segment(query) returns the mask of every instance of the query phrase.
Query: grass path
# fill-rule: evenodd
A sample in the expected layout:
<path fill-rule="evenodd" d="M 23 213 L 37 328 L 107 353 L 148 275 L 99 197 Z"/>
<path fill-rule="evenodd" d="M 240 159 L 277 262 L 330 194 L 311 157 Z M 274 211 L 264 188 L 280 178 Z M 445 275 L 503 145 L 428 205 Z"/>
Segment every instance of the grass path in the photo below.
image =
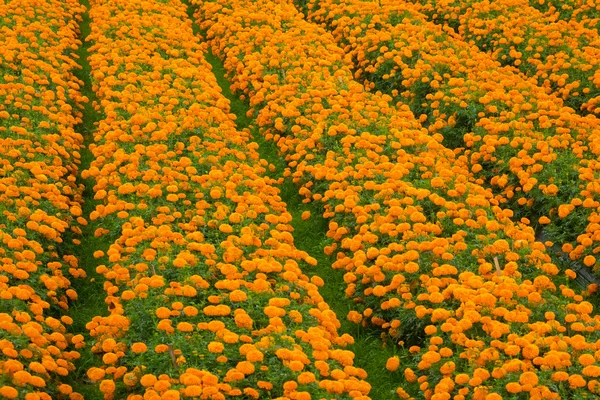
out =
<path fill-rule="evenodd" d="M 399 354 L 399 348 L 392 342 L 385 347 L 380 330 L 364 328 L 349 321 L 346 317 L 352 306 L 351 301 L 345 297 L 343 278 L 344 272 L 331 267 L 334 260 L 333 256 L 327 256 L 324 252 L 324 248 L 327 244 L 325 234 L 328 229 L 328 221 L 322 217 L 323 212 L 320 204 L 313 202 L 304 205 L 297 186 L 288 178 L 283 178 L 287 166 L 285 161 L 279 154 L 276 144 L 272 141 L 266 141 L 250 118 L 245 115 L 250 107 L 248 103 L 242 100 L 230 90 L 230 85 L 222 61 L 210 51 L 204 56 L 210 64 L 225 97 L 230 100 L 231 112 L 235 114 L 238 129 L 250 129 L 254 140 L 259 146 L 258 151 L 262 157 L 275 167 L 271 177 L 280 180 L 281 196 L 293 218 L 291 224 L 294 229 L 294 240 L 297 248 L 306 252 L 317 260 L 317 266 L 312 270 L 303 271 L 309 276 L 319 275 L 325 283 L 320 292 L 326 301 L 336 314 L 341 323 L 340 334 L 347 333 L 354 337 L 355 343 L 347 348 L 356 354 L 355 366 L 365 369 L 369 375 L 366 380 L 373 386 L 369 397 L 375 400 L 388 400 L 396 397 L 395 390 L 401 380 L 401 367 L 394 373 L 387 370 L 385 366 L 388 358 Z M 188 8 L 188 15 L 192 19 L 194 32 L 201 37 L 203 33 L 195 22 L 193 15 L 194 8 L 186 1 Z M 304 211 L 310 211 L 311 217 L 307 220 L 302 220 L 301 216 Z"/>
<path fill-rule="evenodd" d="M 109 243 L 100 238 L 94 237 L 94 231 L 99 227 L 97 223 L 88 221 L 88 225 L 84 227 L 80 245 L 74 251 L 78 258 L 81 266 L 87 273 L 87 278 L 73 281 L 72 284 L 79 297 L 70 309 L 70 315 L 74 321 L 71 327 L 73 333 L 84 335 L 86 343 L 89 339 L 89 332 L 85 326 L 95 316 L 108 314 L 107 307 L 104 303 L 103 277 L 94 271 L 99 263 L 93 256 L 94 251 L 100 249 L 104 250 L 108 249 Z M 102 117 L 99 113 L 95 111 L 93 105 L 96 98 L 92 88 L 90 76 L 91 68 L 88 59 L 90 43 L 84 40 L 90 34 L 89 0 L 80 0 L 81 4 L 85 5 L 87 9 L 80 24 L 80 39 L 82 43 L 77 52 L 81 68 L 76 72 L 76 76 L 85 83 L 80 92 L 90 100 L 82 111 L 83 113 L 82 123 L 74 129 L 84 136 L 84 148 L 81 153 L 81 163 L 79 167 L 80 173 L 89 167 L 94 155 L 90 152 L 90 146 L 94 141 L 93 136 L 95 125 Z M 71 376 L 73 389 L 82 394 L 86 400 L 103 399 L 101 392 L 87 378 L 86 371 L 95 364 L 97 357 L 91 353 L 91 348 L 87 347 L 80 349 L 81 357 L 76 363 L 77 369 Z M 77 183 L 85 187 L 82 206 L 83 216 L 87 218 L 95 208 L 97 202 L 95 201 L 92 181 L 78 176 Z"/>

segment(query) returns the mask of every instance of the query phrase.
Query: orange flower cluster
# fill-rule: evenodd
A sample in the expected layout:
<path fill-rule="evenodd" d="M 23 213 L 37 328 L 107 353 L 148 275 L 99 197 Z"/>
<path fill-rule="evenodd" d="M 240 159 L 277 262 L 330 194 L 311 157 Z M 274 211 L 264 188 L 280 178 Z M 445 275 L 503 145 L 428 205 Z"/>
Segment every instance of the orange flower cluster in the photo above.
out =
<path fill-rule="evenodd" d="M 567 105 L 575 109 L 600 115 L 600 36 L 597 30 L 576 21 L 556 21 L 555 15 L 545 15 L 530 5 L 528 0 L 477 1 L 456 1 L 452 2 L 429 0 L 418 9 L 435 20 L 453 26 L 465 40 L 474 43 L 483 51 L 490 51 L 493 58 L 504 65 L 515 65 L 525 74 L 536 78 L 539 85 L 559 95 Z"/>
<path fill-rule="evenodd" d="M 364 78 L 368 86 L 381 89 L 408 103 L 415 113 L 422 113 L 419 118 L 431 133 L 441 133 L 448 147 L 466 146 L 467 150 L 457 150 L 468 162 L 475 182 L 491 188 L 500 204 L 514 211 L 516 219 L 532 225 L 541 239 L 557 244 L 556 262 L 560 261 L 564 252 L 572 259 L 593 267 L 598 272 L 595 256 L 600 250 L 599 200 L 596 182 L 600 165 L 597 160 L 600 153 L 600 120 L 591 115 L 584 117 L 578 115 L 570 108 L 562 106 L 562 100 L 525 78 L 511 67 L 502 67 L 487 54 L 468 44 L 450 30 L 428 21 L 413 3 L 359 0 L 341 2 L 325 1 L 307 3 L 308 17 L 327 25 L 355 62 L 357 76 Z"/>
<path fill-rule="evenodd" d="M 353 341 L 351 336 L 338 334 L 339 321 L 318 292 L 323 282 L 319 277 L 308 278 L 301 269 L 317 261 L 294 246 L 290 216 L 273 180 L 266 175 L 268 163 L 260 159 L 248 131 L 237 131 L 228 104 L 203 56 L 205 48 L 195 37 L 183 3 L 176 1 L 162 2 L 143 0 L 92 0 L 90 61 L 93 72 L 93 87 L 99 98 L 98 110 L 106 117 L 99 122 L 92 149 L 95 159 L 83 175 L 94 180 L 95 198 L 101 201 L 90 217 L 98 227 L 97 236 L 105 235 L 113 241 L 108 251 L 94 253 L 105 262 L 96 269 L 104 276 L 109 316 L 96 316 L 87 326 L 93 339 L 92 350 L 101 356 L 102 366 L 89 369 L 86 375 L 98 384 L 105 399 L 223 399 L 238 396 L 255 399 L 280 398 L 304 400 L 313 398 L 366 399 L 370 390 L 365 371 L 352 365 L 354 354 L 342 348 Z"/>
<path fill-rule="evenodd" d="M 266 0 L 197 1 L 199 18 L 214 52 L 222 58 L 236 89 L 248 97 L 263 135 L 276 141 L 307 201 L 315 200 L 324 206 L 324 216 L 330 219 L 326 252 L 335 256 L 334 267 L 345 269 L 346 295 L 356 302 L 348 317 L 358 323 L 377 325 L 405 347 L 401 354 L 388 360 L 386 367 L 391 371 L 400 370 L 398 395 L 403 398 L 450 399 L 508 399 L 520 392 L 527 398 L 557 398 L 568 395 L 593 396 L 599 389 L 600 354 L 597 340 L 600 321 L 587 297 L 590 293 L 578 293 L 568 287 L 571 272 L 562 275 L 528 225 L 511 223 L 512 211 L 499 208 L 493 194 L 472 181 L 467 160 L 440 145 L 441 135 L 422 129 L 407 107 L 391 108 L 391 96 L 366 92 L 353 78 L 351 61 L 323 29 L 304 20 L 302 15 L 289 3 Z M 345 21 L 363 12 L 345 1 L 347 15 L 333 23 L 346 33 Z M 380 25 L 374 12 L 372 20 L 347 31 L 349 42 L 362 30 Z"/>
<path fill-rule="evenodd" d="M 533 0 L 531 4 L 548 15 L 555 15 L 559 18 L 568 21 L 575 21 L 580 22 L 588 27 L 593 28 L 600 29 L 600 3 L 596 0 Z"/>
<path fill-rule="evenodd" d="M 69 247 L 79 243 L 80 225 L 87 223 L 81 216 L 81 188 L 76 183 L 82 138 L 73 128 L 81 121 L 79 108 L 86 99 L 79 93 L 80 81 L 73 75 L 76 64 L 74 51 L 79 45 L 77 20 L 85 9 L 74 1 L 42 0 L 0 2 L 0 278 L 0 397 L 4 399 L 82 399 L 63 379 L 74 369 L 73 361 L 80 356 L 75 349 L 82 347 L 82 336 L 66 333 L 72 321 L 66 312 L 77 294 L 70 286 L 70 278 L 85 277 L 85 272 L 79 268 L 77 258 L 68 252 Z"/>

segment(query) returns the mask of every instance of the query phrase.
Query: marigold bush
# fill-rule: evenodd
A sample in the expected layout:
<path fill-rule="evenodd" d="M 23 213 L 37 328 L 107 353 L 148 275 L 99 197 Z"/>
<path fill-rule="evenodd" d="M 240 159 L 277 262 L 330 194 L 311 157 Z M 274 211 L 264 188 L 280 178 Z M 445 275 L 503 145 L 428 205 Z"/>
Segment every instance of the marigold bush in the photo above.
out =
<path fill-rule="evenodd" d="M 142 0 L 92 1 L 90 62 L 93 70 L 93 88 L 98 97 L 97 110 L 105 116 L 99 123 L 92 148 L 95 159 L 83 175 L 94 180 L 95 198 L 101 201 L 89 218 L 98 226 L 97 236 L 106 236 L 112 243 L 108 251 L 96 253 L 103 262 L 96 270 L 103 275 L 109 316 L 96 316 L 87 326 L 93 339 L 91 349 L 101 357 L 101 365 L 87 370 L 88 378 L 97 383 L 105 399 L 253 398 L 345 398 L 368 399 L 369 387 L 365 371 L 353 365 L 354 354 L 342 348 L 353 341 L 351 336 L 338 334 L 339 321 L 317 291 L 323 280 L 307 277 L 301 269 L 315 264 L 315 259 L 294 247 L 291 219 L 274 180 L 266 175 L 268 163 L 260 159 L 248 131 L 237 131 L 226 98 L 222 95 L 203 53 L 207 48 L 195 37 L 184 6 L 180 1 L 160 2 Z"/>
<path fill-rule="evenodd" d="M 81 214 L 81 188 L 76 183 L 82 138 L 73 128 L 81 121 L 80 107 L 87 100 L 79 92 L 81 82 L 73 75 L 77 65 L 75 51 L 79 46 L 77 21 L 84 10 L 76 1 L 25 0 L 0 2 L 0 295 L 0 397 L 10 399 L 82 398 L 64 382 L 67 375 L 74 370 L 74 361 L 80 356 L 77 351 L 83 344 L 81 335 L 75 335 L 67 328 L 73 321 L 68 315 L 69 306 L 78 295 L 71 287 L 71 279 L 85 277 L 85 273 L 78 265 L 78 259 L 68 251 L 79 242 L 80 226 L 86 223 Z"/>

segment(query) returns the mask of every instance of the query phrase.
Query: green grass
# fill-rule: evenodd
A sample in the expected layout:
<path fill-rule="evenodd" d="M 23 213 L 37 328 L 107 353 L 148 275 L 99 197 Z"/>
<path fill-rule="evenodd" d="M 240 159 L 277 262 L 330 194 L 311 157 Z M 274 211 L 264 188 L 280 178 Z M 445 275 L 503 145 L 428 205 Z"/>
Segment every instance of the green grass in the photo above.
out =
<path fill-rule="evenodd" d="M 395 389 L 401 384 L 401 367 L 394 374 L 384 368 L 388 358 L 400 354 L 400 348 L 390 341 L 390 345 L 384 347 L 381 335 L 382 330 L 364 328 L 349 321 L 346 317 L 352 306 L 351 300 L 347 299 L 344 292 L 346 285 L 343 280 L 344 271 L 332 269 L 333 258 L 325 254 L 326 238 L 325 234 L 328 228 L 328 221 L 322 217 L 322 210 L 319 204 L 312 202 L 307 204 L 303 203 L 297 187 L 289 178 L 284 178 L 279 186 L 282 199 L 286 202 L 288 210 L 293 218 L 294 238 L 296 247 L 306 252 L 317 260 L 317 266 L 304 272 L 309 276 L 319 275 L 326 283 L 320 289 L 320 293 L 338 317 L 341 323 L 340 334 L 347 333 L 354 337 L 355 343 L 347 348 L 355 353 L 355 366 L 365 369 L 369 375 L 367 380 L 372 386 L 370 397 L 376 400 L 388 400 L 395 397 Z M 252 121 L 246 114 L 250 107 L 247 102 L 243 101 L 230 90 L 230 85 L 222 61 L 210 51 L 204 57 L 210 64 L 225 97 L 230 100 L 231 112 L 235 114 L 238 129 L 248 128 L 252 133 L 253 139 L 259 146 L 260 156 L 275 167 L 275 171 L 271 174 L 271 178 L 281 179 L 287 166 L 273 141 L 266 141 Z M 311 211 L 311 217 L 304 222 L 301 217 L 303 211 Z M 193 8 L 188 4 L 188 16 L 194 21 Z M 198 35 L 203 35 L 198 26 L 194 23 L 194 32 Z"/>
<path fill-rule="evenodd" d="M 104 302 L 105 294 L 103 287 L 103 277 L 94 271 L 99 263 L 93 256 L 94 251 L 99 250 L 106 251 L 110 243 L 103 239 L 94 237 L 94 230 L 100 226 L 95 222 L 88 221 L 88 225 L 81 228 L 83 232 L 80 245 L 73 249 L 79 260 L 81 267 L 87 272 L 87 278 L 74 280 L 71 284 L 78 294 L 78 299 L 70 308 L 69 314 L 73 319 L 73 324 L 70 329 L 75 334 L 83 334 L 87 343 L 90 338 L 89 333 L 85 326 L 95 316 L 108 314 L 107 307 Z M 81 163 L 79 167 L 80 172 L 88 168 L 94 156 L 89 149 L 89 145 L 93 142 L 93 134 L 95 130 L 95 123 L 102 117 L 94 109 L 92 103 L 96 98 L 93 92 L 90 78 L 91 68 L 87 58 L 90 44 L 84 40 L 90 34 L 89 17 L 87 10 L 80 24 L 80 39 L 83 43 L 76 53 L 79 58 L 78 62 L 82 68 L 77 71 L 75 75 L 85 83 L 80 92 L 90 100 L 82 110 L 83 114 L 82 123 L 76 127 L 76 131 L 84 136 L 84 148 L 81 152 Z M 74 390 L 82 394 L 86 400 L 103 399 L 101 392 L 88 379 L 86 373 L 91 366 L 101 364 L 101 360 L 91 352 L 90 345 L 80 350 L 81 358 L 75 362 L 77 370 L 68 377 Z M 83 215 L 86 219 L 95 208 L 97 202 L 94 200 L 93 183 L 92 179 L 83 179 L 80 174 L 77 178 L 77 183 L 85 187 L 83 196 L 84 200 L 82 207 Z M 81 2 L 89 11 L 89 0 L 82 0 Z"/>

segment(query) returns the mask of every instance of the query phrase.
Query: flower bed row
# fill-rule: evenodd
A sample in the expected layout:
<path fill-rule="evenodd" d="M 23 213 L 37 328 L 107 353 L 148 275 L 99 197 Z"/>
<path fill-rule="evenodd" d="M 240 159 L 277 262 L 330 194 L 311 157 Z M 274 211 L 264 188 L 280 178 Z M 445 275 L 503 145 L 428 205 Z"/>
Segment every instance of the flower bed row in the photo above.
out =
<path fill-rule="evenodd" d="M 549 15 L 558 15 L 558 18 L 568 21 L 575 21 L 580 22 L 588 27 L 593 28 L 600 29 L 600 3 L 596 0 L 566 0 L 562 1 L 556 0 L 533 0 L 530 4 Z"/>
<path fill-rule="evenodd" d="M 600 33 L 595 29 L 586 28 L 584 24 L 573 21 L 556 20 L 555 16 L 544 14 L 530 5 L 528 0 L 506 0 L 490 2 L 486 0 L 460 1 L 449 2 L 445 1 L 429 0 L 422 3 L 415 3 L 420 12 L 439 23 L 446 23 L 455 28 L 466 41 L 474 43 L 483 51 L 489 51 L 493 59 L 498 60 L 501 64 L 517 66 L 525 75 L 537 78 L 539 85 L 559 95 L 567 105 L 575 109 L 600 115 Z"/>
<path fill-rule="evenodd" d="M 75 184 L 83 138 L 73 128 L 81 121 L 79 108 L 86 100 L 79 92 L 80 82 L 73 74 L 77 66 L 74 51 L 79 47 L 77 20 L 84 9 L 75 1 L 37 0 L 3 1 L 0 6 L 0 348 L 0 397 L 4 399 L 81 399 L 66 382 L 65 378 L 74 368 L 73 360 L 78 359 L 83 337 L 68 331 L 72 321 L 67 312 L 70 303 L 78 297 L 71 287 L 71 279 L 85 277 L 85 273 L 78 265 L 78 259 L 68 251 L 79 243 L 80 226 L 87 222 L 81 216 L 81 188 Z"/>
<path fill-rule="evenodd" d="M 320 277 L 308 278 L 301 270 L 314 264 L 316 260 L 295 248 L 289 215 L 276 187 L 247 132 L 237 131 L 228 104 L 203 56 L 205 48 L 194 36 L 184 5 L 178 1 L 163 2 L 143 0 L 92 0 L 90 61 L 93 72 L 93 87 L 105 118 L 99 122 L 92 151 L 96 158 L 84 175 L 94 179 L 95 198 L 102 202 L 89 217 L 97 225 L 96 236 L 107 235 L 113 243 L 105 254 L 99 251 L 94 255 L 105 262 L 96 269 L 105 277 L 106 303 L 111 315 L 95 317 L 87 326 L 93 338 L 92 350 L 101 357 L 101 365 L 88 369 L 88 377 L 98 383 L 105 399 L 253 398 L 258 399 L 369 398 L 364 370 L 353 366 L 354 354 L 342 348 L 354 339 L 338 333 L 339 321 L 319 294 Z"/>
<path fill-rule="evenodd" d="M 407 108 L 396 110 L 390 106 L 390 97 L 366 92 L 352 77 L 350 62 L 325 30 L 304 20 L 291 4 L 267 0 L 196 1 L 198 18 L 216 55 L 222 58 L 233 82 L 232 88 L 248 97 L 263 135 L 276 141 L 305 197 L 322 205 L 329 224 L 327 252 L 336 256 L 334 267 L 345 269 L 346 296 L 354 300 L 354 311 L 347 316 L 354 322 L 379 326 L 404 347 L 398 358 L 390 358 L 386 367 L 398 373 L 398 396 L 405 398 L 501 398 L 499 394 L 528 393 L 534 397 L 555 398 L 575 392 L 575 396 L 597 393 L 600 355 L 596 344 L 600 322 L 586 296 L 569 288 L 568 277 L 560 273 L 528 226 L 511 223 L 512 212 L 495 206 L 492 194 L 470 181 L 464 160 L 439 144 L 440 137 L 420 128 Z"/>
<path fill-rule="evenodd" d="M 391 4 L 365 0 L 341 1 L 309 1 L 306 6 L 309 18 L 327 25 L 355 62 L 357 76 L 365 78 L 368 85 L 387 91 L 408 102 L 413 110 L 423 109 L 422 119 L 432 133 L 442 133 L 449 144 L 463 141 L 467 149 L 463 154 L 468 160 L 476 182 L 492 189 L 501 205 L 514 211 L 516 220 L 524 221 L 536 229 L 536 237 L 556 244 L 558 256 L 568 264 L 575 259 L 579 266 L 587 265 L 598 272 L 596 254 L 600 251 L 599 208 L 600 204 L 596 182 L 599 176 L 600 120 L 593 116 L 580 117 L 572 109 L 560 106 L 562 101 L 508 67 L 501 67 L 486 54 L 467 44 L 447 29 L 428 21 L 412 3 L 398 2 Z"/>

